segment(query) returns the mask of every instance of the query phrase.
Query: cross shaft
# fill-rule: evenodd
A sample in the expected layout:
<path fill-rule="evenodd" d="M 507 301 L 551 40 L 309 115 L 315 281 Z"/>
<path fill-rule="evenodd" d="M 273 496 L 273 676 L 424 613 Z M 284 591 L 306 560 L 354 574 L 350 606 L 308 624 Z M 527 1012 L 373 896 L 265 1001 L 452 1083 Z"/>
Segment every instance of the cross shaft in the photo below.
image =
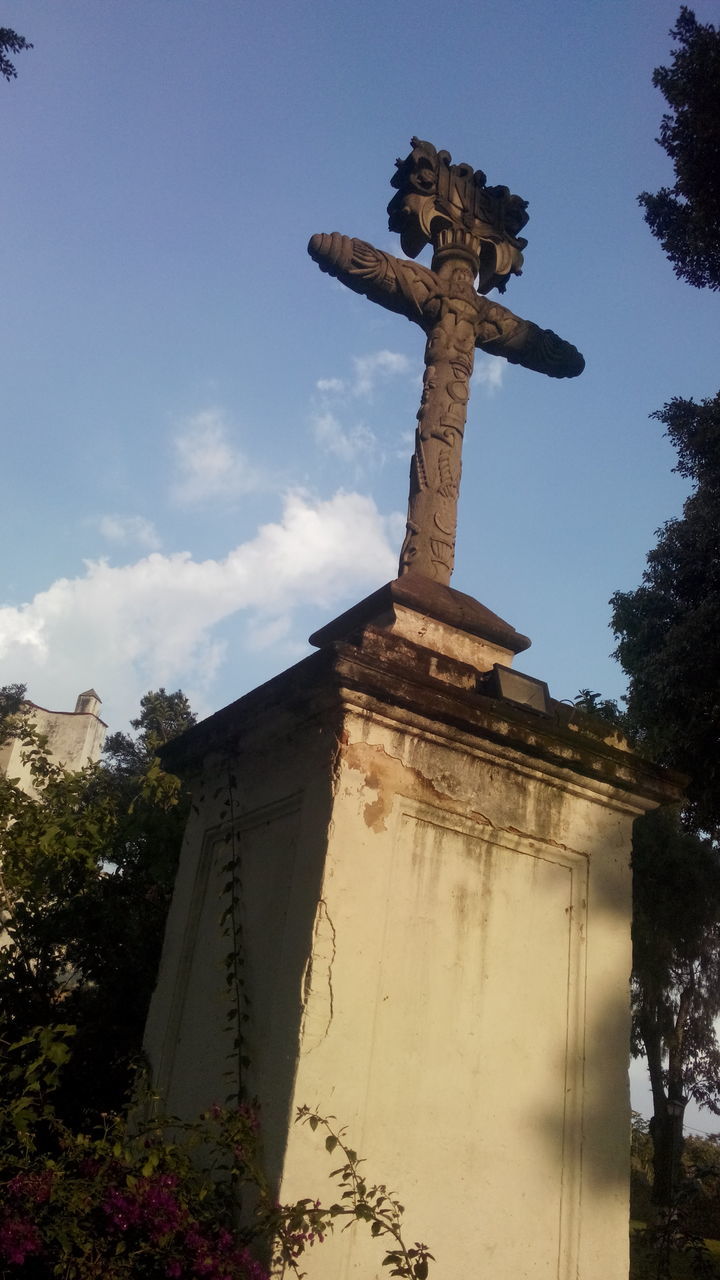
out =
<path fill-rule="evenodd" d="M 516 235 L 526 220 L 525 203 L 504 188 L 486 188 L 485 176 L 464 165 L 451 166 L 449 155 L 413 138 L 414 150 L 398 167 L 393 183 L 399 189 L 389 206 L 390 230 L 400 230 L 402 246 L 414 257 L 428 241 L 435 247 L 432 269 L 383 252 L 363 241 L 336 234 L 312 236 L 308 249 L 319 266 L 355 291 L 419 324 L 426 334 L 425 369 L 412 462 L 406 534 L 400 554 L 399 575 L 420 574 L 447 585 L 453 571 L 463 439 L 475 347 L 556 378 L 576 376 L 584 368 L 584 360 L 574 346 L 482 296 L 490 288 L 501 287 L 511 273 L 519 274 L 525 242 Z"/>

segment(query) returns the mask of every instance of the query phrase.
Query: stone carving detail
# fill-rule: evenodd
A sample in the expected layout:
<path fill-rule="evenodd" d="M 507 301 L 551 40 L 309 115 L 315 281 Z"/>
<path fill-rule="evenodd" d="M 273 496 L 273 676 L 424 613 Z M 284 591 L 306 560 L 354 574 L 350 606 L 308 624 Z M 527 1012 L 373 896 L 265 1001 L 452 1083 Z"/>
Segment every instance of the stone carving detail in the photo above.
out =
<path fill-rule="evenodd" d="M 417 323 L 426 333 L 425 369 L 411 469 L 407 529 L 400 556 L 399 575 L 417 572 L 447 585 L 453 568 L 463 438 L 475 347 L 554 378 L 574 377 L 582 371 L 585 362 L 576 348 L 549 330 L 543 330 L 483 295 L 492 288 L 503 290 L 511 274 L 520 274 L 526 242 L 516 234 L 527 222 L 526 203 L 503 187 L 487 188 L 485 175 L 465 165 L 452 165 L 450 155 L 414 138 L 412 151 L 405 161 L 399 161 L 391 184 L 398 189 L 388 207 L 390 230 L 400 231 L 402 247 L 414 258 L 429 241 L 434 247 L 432 269 L 378 250 L 361 240 L 335 233 L 312 236 L 307 249 L 321 268 L 355 291 Z"/>
<path fill-rule="evenodd" d="M 521 274 L 523 259 L 522 251 L 528 242 L 517 234 L 528 222 L 527 202 L 503 186 L 488 187 L 485 173 L 466 164 L 452 165 L 450 153 L 436 150 L 430 143 L 413 138 L 411 154 L 404 160 L 398 159 L 391 185 L 399 192 L 388 204 L 389 229 L 400 234 L 403 251 L 413 259 L 430 242 L 437 251 L 450 246 L 457 252 L 465 251 L 472 263 L 481 260 L 482 292 L 498 287 L 502 293 L 510 274 Z"/>

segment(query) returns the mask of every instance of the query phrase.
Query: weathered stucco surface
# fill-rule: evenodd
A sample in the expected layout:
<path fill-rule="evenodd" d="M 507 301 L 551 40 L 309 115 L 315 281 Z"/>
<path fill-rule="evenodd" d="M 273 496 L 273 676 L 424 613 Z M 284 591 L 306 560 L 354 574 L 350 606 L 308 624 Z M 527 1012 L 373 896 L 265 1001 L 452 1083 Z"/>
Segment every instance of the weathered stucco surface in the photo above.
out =
<path fill-rule="evenodd" d="M 100 759 L 107 728 L 106 724 L 99 718 L 100 700 L 92 689 L 79 695 L 73 712 L 52 711 L 30 703 L 25 703 L 25 710 L 37 731 L 46 737 L 49 758 L 69 771 L 75 771 Z M 0 749 L 0 772 L 9 778 L 17 779 L 20 787 L 29 794 L 34 794 L 31 771 L 21 758 L 24 750 L 23 742 L 10 738 Z"/>
<path fill-rule="evenodd" d="M 227 1094 L 228 1023 L 223 961 L 230 943 L 218 926 L 229 851 L 236 850 L 241 868 L 243 970 L 251 1017 L 248 1028 L 249 1084 L 262 1101 L 268 1160 L 283 1197 L 336 1197 L 326 1177 L 330 1165 L 318 1137 L 291 1122 L 296 1107 L 305 1103 L 337 1118 L 367 1161 L 368 1176 L 393 1188 L 407 1207 L 407 1238 L 431 1244 L 438 1280 L 470 1275 L 498 1280 L 602 1280 L 627 1273 L 628 1067 L 630 940 L 630 826 L 636 814 L 674 793 L 657 772 L 568 723 L 567 712 L 541 717 L 468 690 L 466 670 L 459 663 L 455 688 L 413 644 L 369 631 L 358 646 L 337 644 L 197 728 L 182 751 L 195 774 L 196 811 L 189 829 L 146 1041 L 158 1082 L 172 1110 L 188 1115 Z M 322 1280 L 382 1276 L 382 1249 L 361 1226 L 339 1235 L 308 1258 L 307 1273 Z"/>

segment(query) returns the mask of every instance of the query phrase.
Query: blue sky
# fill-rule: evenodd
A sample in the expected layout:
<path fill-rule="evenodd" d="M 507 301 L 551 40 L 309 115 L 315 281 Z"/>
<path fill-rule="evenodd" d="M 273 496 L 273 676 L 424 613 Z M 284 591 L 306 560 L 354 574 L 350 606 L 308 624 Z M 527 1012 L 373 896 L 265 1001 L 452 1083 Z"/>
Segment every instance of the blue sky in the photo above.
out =
<path fill-rule="evenodd" d="M 0 360 L 3 393 L 6 555 L 0 597 L 0 682 L 26 681 L 31 699 L 52 708 L 70 708 L 79 690 L 95 686 L 112 729 L 124 727 L 148 687 L 184 688 L 200 713 L 210 713 L 304 655 L 308 633 L 396 574 L 422 365 L 421 332 L 321 275 L 305 252 L 311 233 L 338 230 L 400 252 L 385 223 L 394 159 L 407 153 L 411 134 L 428 139 L 530 201 L 525 272 L 504 298 L 517 313 L 557 331 L 584 351 L 588 369 L 574 382 L 555 382 L 492 358 L 479 359 L 469 409 L 455 581 L 534 640 L 520 667 L 547 680 L 555 697 L 571 699 L 582 685 L 620 697 L 624 678 L 611 659 L 608 597 L 638 584 L 657 526 L 680 511 L 685 492 L 652 411 L 674 395 L 701 397 L 717 393 L 717 299 L 678 282 L 643 221 L 636 194 L 672 181 L 670 163 L 655 142 L 664 102 L 650 84 L 653 67 L 667 61 L 678 4 L 660 0 L 519 0 L 351 2 L 237 3 L 233 0 L 66 0 L 4 0 L 2 20 L 36 45 L 17 58 L 18 80 L 0 84 L 3 237 Z M 716 20 L 716 6 L 706 0 L 694 7 L 699 20 Z"/>
<path fill-rule="evenodd" d="M 534 640 L 521 667 L 548 680 L 554 696 L 569 699 L 584 685 L 618 697 L 625 686 L 610 655 L 608 596 L 638 583 L 655 528 L 680 510 L 684 492 L 660 429 L 647 415 L 672 396 L 716 393 L 717 300 L 678 282 L 644 224 L 635 196 L 670 179 L 670 163 L 655 142 L 663 101 L 651 85 L 652 68 L 668 58 L 675 3 L 542 3 L 521 0 L 436 6 L 423 1 L 239 4 L 225 0 L 143 0 L 98 6 L 95 0 L 6 0 L 2 18 L 36 45 L 17 59 L 18 80 L 2 86 L 2 368 L 7 552 L 0 604 L 0 681 L 25 680 L 35 702 L 64 708 L 89 684 L 98 689 L 111 727 L 123 725 L 148 687 L 184 687 L 202 713 L 211 712 L 303 655 L 309 632 L 395 574 L 423 356 L 420 331 L 322 276 L 305 252 L 311 233 L 336 229 L 400 251 L 385 225 L 390 175 L 416 132 L 529 200 L 525 272 L 508 288 L 507 305 L 574 342 L 586 354 L 587 371 L 574 382 L 555 382 L 489 357 L 478 359 L 467 430 L 455 586 L 475 595 Z"/>

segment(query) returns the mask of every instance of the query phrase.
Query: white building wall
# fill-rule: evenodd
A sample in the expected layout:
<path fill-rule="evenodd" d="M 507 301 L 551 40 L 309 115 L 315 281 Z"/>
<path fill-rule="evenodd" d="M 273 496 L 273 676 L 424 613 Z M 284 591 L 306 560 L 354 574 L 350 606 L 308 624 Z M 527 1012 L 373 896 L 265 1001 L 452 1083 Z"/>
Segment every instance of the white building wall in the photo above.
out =
<path fill-rule="evenodd" d="M 101 701 L 93 689 L 79 695 L 74 712 L 52 711 L 27 701 L 23 708 L 35 728 L 46 738 L 50 760 L 71 772 L 77 771 L 100 758 L 108 726 L 98 716 Z M 25 749 L 20 739 L 11 739 L 0 747 L 0 773 L 11 779 L 17 779 L 19 786 L 29 794 L 33 794 L 31 771 L 21 758 Z"/>

